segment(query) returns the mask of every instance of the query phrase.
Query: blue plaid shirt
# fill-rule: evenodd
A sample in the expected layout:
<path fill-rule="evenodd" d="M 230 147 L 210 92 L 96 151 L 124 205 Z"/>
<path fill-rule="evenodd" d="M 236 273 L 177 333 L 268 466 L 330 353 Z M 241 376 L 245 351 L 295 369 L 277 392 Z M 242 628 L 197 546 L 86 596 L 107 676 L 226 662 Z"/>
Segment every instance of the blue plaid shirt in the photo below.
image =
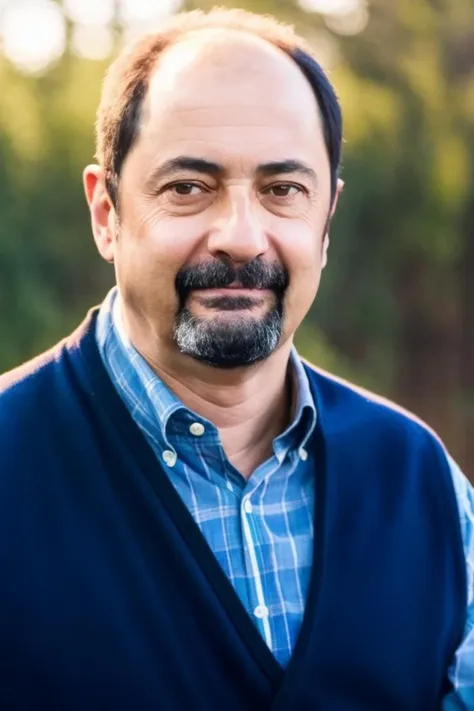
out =
<path fill-rule="evenodd" d="M 131 344 L 122 325 L 117 289 L 112 289 L 101 308 L 97 323 L 97 338 L 103 361 L 119 393 L 159 459 L 163 461 L 173 483 L 278 662 L 285 668 L 290 659 L 302 621 L 312 565 L 313 518 L 315 489 L 311 448 L 306 446 L 315 428 L 316 412 L 305 371 L 295 351 L 290 356 L 297 397 L 294 420 L 285 432 L 273 441 L 273 456 L 257 468 L 247 482 L 230 463 L 222 447 L 217 429 L 212 423 L 187 409 L 161 381 Z M 449 460 L 459 507 L 469 581 L 468 597 L 469 605 L 465 638 L 448 673 L 455 689 L 444 701 L 443 711 L 462 709 L 474 711 L 474 491 L 454 462 Z"/>

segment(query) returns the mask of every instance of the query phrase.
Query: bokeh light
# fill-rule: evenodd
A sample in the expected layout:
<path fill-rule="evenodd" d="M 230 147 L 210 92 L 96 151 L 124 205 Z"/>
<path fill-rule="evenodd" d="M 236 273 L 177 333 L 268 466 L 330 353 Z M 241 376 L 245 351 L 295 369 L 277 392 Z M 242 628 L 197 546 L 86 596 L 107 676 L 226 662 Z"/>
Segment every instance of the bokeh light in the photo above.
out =
<path fill-rule="evenodd" d="M 351 36 L 359 34 L 366 28 L 369 21 L 369 12 L 367 7 L 365 4 L 361 4 L 349 12 L 342 14 L 329 15 L 325 17 L 325 22 L 329 29 L 340 35 L 347 36 Z"/>
<path fill-rule="evenodd" d="M 111 54 L 113 47 L 113 33 L 110 26 L 77 25 L 73 28 L 71 40 L 72 49 L 77 56 L 87 59 L 94 60 L 101 60 L 105 59 Z"/>
<path fill-rule="evenodd" d="M 298 0 L 300 6 L 304 11 L 319 13 L 325 15 L 346 15 L 358 9 L 361 3 L 360 0 Z"/>
<path fill-rule="evenodd" d="M 3 42 L 3 52 L 6 58 L 23 71 L 31 73 L 39 73 L 43 71 L 52 63 L 61 57 L 64 51 L 66 43 L 66 25 L 64 16 L 59 5 L 49 0 L 31 0 L 18 3 L 9 3 L 3 8 L 1 33 Z"/>
<path fill-rule="evenodd" d="M 151 0 L 120 0 L 119 5 L 119 18 L 124 24 L 147 23 L 161 20 L 167 18 L 175 12 L 179 10 L 182 3 L 181 0 Z"/>
<path fill-rule="evenodd" d="M 88 26 L 102 26 L 106 25 L 112 21 L 114 16 L 115 8 L 114 0 L 63 0 L 63 6 L 66 13 L 71 20 L 79 25 Z"/>
<path fill-rule="evenodd" d="M 123 41 L 127 42 L 144 34 L 151 32 L 158 23 L 166 19 L 176 12 L 180 10 L 182 5 L 182 0 L 161 0 L 158 2 L 155 0 L 119 0 L 119 8 L 118 19 L 123 27 Z"/>

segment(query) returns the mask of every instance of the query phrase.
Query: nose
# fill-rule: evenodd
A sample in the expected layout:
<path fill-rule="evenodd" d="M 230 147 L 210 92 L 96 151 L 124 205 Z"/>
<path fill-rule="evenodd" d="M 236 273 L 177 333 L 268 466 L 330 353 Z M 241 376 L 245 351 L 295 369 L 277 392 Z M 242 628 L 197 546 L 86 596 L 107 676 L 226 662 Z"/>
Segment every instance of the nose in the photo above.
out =
<path fill-rule="evenodd" d="M 239 191 L 239 193 L 229 198 L 227 206 L 222 208 L 222 214 L 218 216 L 210 232 L 208 240 L 208 249 L 211 255 L 218 258 L 224 257 L 236 263 L 247 263 L 264 254 L 269 248 L 267 237 L 258 212 L 258 206 L 253 205 L 250 199 Z"/>

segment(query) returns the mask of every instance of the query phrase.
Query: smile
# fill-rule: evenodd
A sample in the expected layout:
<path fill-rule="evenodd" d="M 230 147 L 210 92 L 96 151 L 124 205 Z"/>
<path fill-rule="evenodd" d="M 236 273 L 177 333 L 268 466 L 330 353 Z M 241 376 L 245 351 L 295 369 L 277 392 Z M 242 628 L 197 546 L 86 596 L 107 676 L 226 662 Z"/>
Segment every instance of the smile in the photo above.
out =
<path fill-rule="evenodd" d="M 244 287 L 239 281 L 236 281 L 224 287 L 205 288 L 197 290 L 200 294 L 207 296 L 224 296 L 228 297 L 233 296 L 237 297 L 242 296 L 248 297 L 251 296 L 262 296 L 265 292 L 269 292 L 271 290 L 252 287 Z"/>
<path fill-rule="evenodd" d="M 239 286 L 227 286 L 229 287 L 224 287 L 204 289 L 199 289 L 198 293 L 204 296 L 237 296 L 261 296 L 270 290 L 266 289 L 248 288 Z"/>

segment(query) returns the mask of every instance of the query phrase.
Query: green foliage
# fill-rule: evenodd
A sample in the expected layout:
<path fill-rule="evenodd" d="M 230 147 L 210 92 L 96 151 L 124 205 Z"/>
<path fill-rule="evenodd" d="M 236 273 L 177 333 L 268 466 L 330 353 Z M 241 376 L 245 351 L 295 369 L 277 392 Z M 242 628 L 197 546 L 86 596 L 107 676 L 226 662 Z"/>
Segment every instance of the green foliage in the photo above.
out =
<path fill-rule="evenodd" d="M 103 67 L 70 58 L 42 79 L 34 79 L 16 74 L 6 63 L 0 64 L 0 81 L 4 99 L 0 106 L 0 164 L 1 168 L 0 213 L 0 370 L 9 368 L 47 346 L 68 332 L 91 304 L 91 299 L 99 299 L 110 276 L 96 255 L 90 232 L 88 215 L 82 192 L 81 175 L 83 168 L 93 157 L 93 124 Z"/>

